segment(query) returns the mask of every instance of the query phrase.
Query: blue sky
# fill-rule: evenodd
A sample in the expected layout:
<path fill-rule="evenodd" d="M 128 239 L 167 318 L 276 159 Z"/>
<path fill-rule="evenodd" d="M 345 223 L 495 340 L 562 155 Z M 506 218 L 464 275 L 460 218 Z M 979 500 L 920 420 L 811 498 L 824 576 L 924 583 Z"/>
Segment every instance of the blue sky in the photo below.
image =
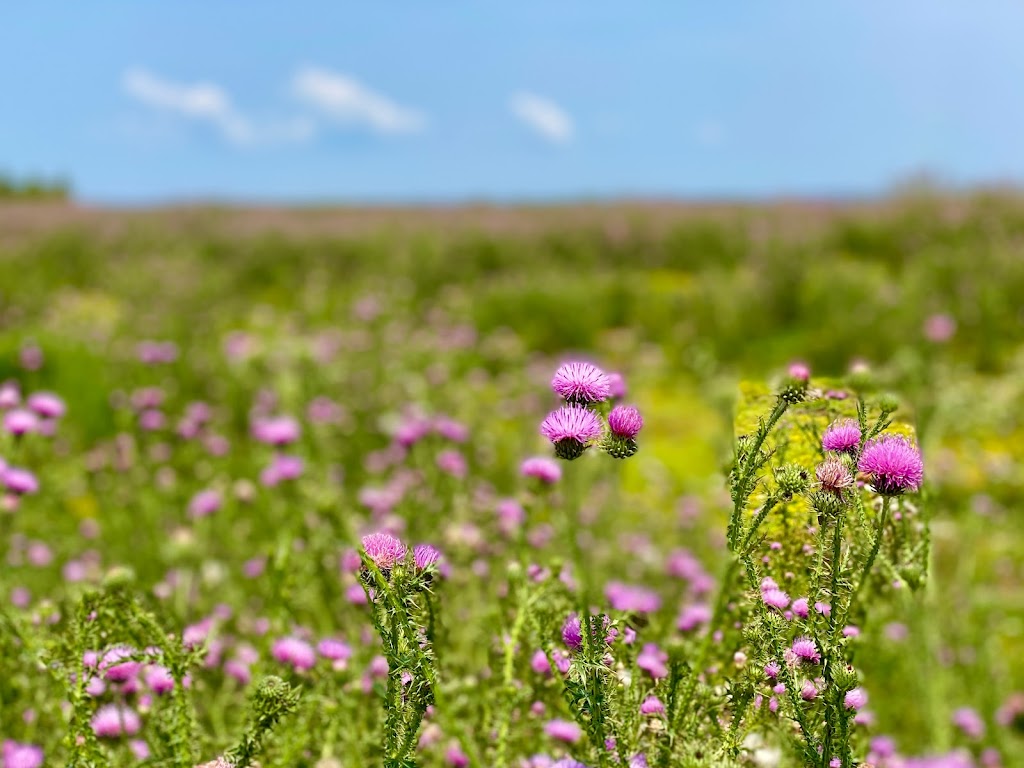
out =
<path fill-rule="evenodd" d="M 7 5 L 0 20 L 0 171 L 68 176 L 81 199 L 93 202 L 141 203 L 200 198 L 276 201 L 435 201 L 591 198 L 628 196 L 738 197 L 875 194 L 923 170 L 956 185 L 1024 180 L 1024 3 L 1006 1 L 706 2 L 484 2 L 251 2 L 99 0 L 77 3 L 36 1 Z"/>

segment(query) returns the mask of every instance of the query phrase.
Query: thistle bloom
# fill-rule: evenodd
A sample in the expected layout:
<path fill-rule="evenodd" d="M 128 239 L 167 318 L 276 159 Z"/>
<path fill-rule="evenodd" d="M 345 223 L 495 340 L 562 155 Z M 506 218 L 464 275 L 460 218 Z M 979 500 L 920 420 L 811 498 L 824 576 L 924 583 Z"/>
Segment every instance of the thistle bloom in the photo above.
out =
<path fill-rule="evenodd" d="M 440 552 L 435 548 L 428 544 L 419 544 L 414 549 L 414 563 L 417 570 L 422 571 L 435 564 L 440 559 Z"/>
<path fill-rule="evenodd" d="M 406 549 L 400 540 L 390 534 L 377 532 L 363 537 L 362 544 L 367 556 L 372 560 L 377 567 L 383 571 L 389 570 L 398 562 L 405 559 Z"/>
<path fill-rule="evenodd" d="M 572 405 L 562 407 L 548 415 L 541 424 L 540 433 L 554 444 L 557 456 L 569 460 L 577 458 L 583 453 L 588 443 L 601 435 L 602 426 L 598 416 L 586 408 Z"/>
<path fill-rule="evenodd" d="M 839 419 L 830 424 L 822 438 L 823 449 L 827 451 L 844 452 L 852 452 L 860 445 L 861 433 L 858 423 L 851 419 Z"/>
<path fill-rule="evenodd" d="M 844 698 L 844 708 L 857 710 L 862 708 L 867 704 L 868 698 L 866 693 L 862 688 L 858 687 L 847 692 Z"/>
<path fill-rule="evenodd" d="M 612 608 L 616 610 L 639 613 L 648 613 L 655 612 L 661 607 L 661 597 L 652 590 L 639 586 L 626 584 L 618 581 L 612 581 L 606 585 L 605 594 Z"/>
<path fill-rule="evenodd" d="M 193 518 L 200 518 L 208 516 L 214 513 L 220 509 L 222 504 L 222 499 L 221 494 L 216 490 L 208 489 L 198 492 L 191 500 L 188 507 L 188 514 Z"/>
<path fill-rule="evenodd" d="M 65 404 L 57 395 L 46 392 L 38 392 L 29 396 L 26 403 L 28 408 L 41 418 L 52 419 L 57 419 L 63 416 L 65 412 Z"/>
<path fill-rule="evenodd" d="M 792 654 L 799 659 L 816 663 L 820 661 L 820 656 L 815 643 L 811 638 L 805 636 L 795 639 L 792 645 Z"/>
<path fill-rule="evenodd" d="M 27 470 L 14 467 L 5 467 L 0 474 L 0 482 L 7 490 L 16 495 L 26 495 L 36 493 L 39 488 L 39 484 L 34 474 Z"/>
<path fill-rule="evenodd" d="M 2 765 L 6 768 L 42 768 L 44 761 L 44 754 L 41 747 L 31 744 L 18 743 L 12 740 L 5 740 L 2 749 Z"/>
<path fill-rule="evenodd" d="M 555 719 L 545 724 L 544 729 L 545 733 L 550 737 L 556 740 L 571 743 L 578 742 L 582 735 L 581 729 L 573 722 L 559 719 Z"/>
<path fill-rule="evenodd" d="M 624 439 L 634 439 L 643 426 L 643 419 L 637 408 L 630 406 L 620 405 L 613 408 L 608 417 L 609 428 L 614 436 Z"/>
<path fill-rule="evenodd" d="M 835 457 L 830 457 L 818 466 L 815 471 L 816 478 L 822 489 L 838 496 L 854 485 L 855 481 L 851 472 L 843 461 Z"/>
<path fill-rule="evenodd" d="M 858 466 L 859 471 L 871 475 L 873 488 L 880 494 L 889 496 L 898 495 L 908 490 L 915 491 L 919 489 L 923 478 L 923 464 L 918 448 L 903 435 L 886 434 L 870 442 L 866 445 Z"/>
<path fill-rule="evenodd" d="M 91 725 L 95 734 L 102 738 L 116 738 L 122 735 L 135 735 L 141 728 L 141 720 L 139 716 L 134 710 L 122 705 L 112 704 L 106 704 L 97 709 L 91 721 Z"/>
<path fill-rule="evenodd" d="M 790 600 L 788 594 L 782 590 L 775 588 L 762 592 L 762 598 L 765 605 L 781 610 L 789 606 Z"/>
<path fill-rule="evenodd" d="M 551 383 L 553 390 L 570 403 L 593 403 L 605 401 L 610 396 L 610 383 L 607 375 L 594 365 L 584 362 L 570 362 L 562 365 L 556 372 Z"/>
<path fill-rule="evenodd" d="M 657 715 L 662 714 L 666 711 L 664 705 L 659 698 L 653 695 L 649 695 L 641 704 L 640 709 L 641 713 L 647 715 Z"/>
<path fill-rule="evenodd" d="M 534 478 L 546 484 L 553 484 L 557 482 L 561 479 L 561 469 L 555 461 L 545 457 L 532 457 L 524 460 L 520 467 L 520 473 L 525 477 L 529 477 Z"/>
<path fill-rule="evenodd" d="M 562 639 L 566 646 L 573 652 L 577 652 L 581 650 L 583 641 L 581 622 L 577 614 L 572 614 L 566 620 L 563 625 L 562 632 Z"/>
<path fill-rule="evenodd" d="M 254 438 L 260 442 L 276 446 L 283 446 L 297 441 L 302 433 L 298 422 L 293 418 L 285 416 L 257 421 L 253 426 L 252 431 Z"/>
<path fill-rule="evenodd" d="M 272 646 L 272 655 L 279 662 L 291 665 L 295 670 L 309 670 L 315 665 L 315 653 L 313 647 L 308 643 L 298 638 L 291 636 L 277 639 Z"/>
<path fill-rule="evenodd" d="M 7 411 L 4 417 L 3 422 L 4 429 L 12 435 L 19 436 L 36 431 L 38 427 L 38 420 L 35 414 L 29 410 L 19 409 Z"/>

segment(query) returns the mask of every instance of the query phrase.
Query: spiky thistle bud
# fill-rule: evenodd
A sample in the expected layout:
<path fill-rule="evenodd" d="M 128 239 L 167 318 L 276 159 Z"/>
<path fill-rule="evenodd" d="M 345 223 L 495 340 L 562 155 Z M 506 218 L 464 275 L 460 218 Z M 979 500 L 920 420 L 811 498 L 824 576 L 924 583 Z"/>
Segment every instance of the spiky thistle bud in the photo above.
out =
<path fill-rule="evenodd" d="M 774 470 L 775 480 L 780 492 L 784 498 L 788 499 L 807 491 L 810 485 L 810 477 L 806 469 L 794 464 L 788 464 Z"/>

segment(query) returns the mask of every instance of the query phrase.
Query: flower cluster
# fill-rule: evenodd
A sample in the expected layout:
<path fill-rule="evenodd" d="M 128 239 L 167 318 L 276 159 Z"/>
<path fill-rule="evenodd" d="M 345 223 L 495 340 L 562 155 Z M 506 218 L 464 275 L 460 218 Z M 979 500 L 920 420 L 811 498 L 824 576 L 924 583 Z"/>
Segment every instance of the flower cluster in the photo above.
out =
<path fill-rule="evenodd" d="M 635 454 L 638 448 L 636 438 L 643 425 L 643 418 L 635 407 L 617 404 L 607 410 L 606 402 L 625 391 L 625 385 L 618 373 L 611 377 L 592 364 L 585 362 L 568 362 L 558 368 L 551 382 L 553 391 L 565 400 L 565 404 L 549 414 L 540 425 L 540 433 L 553 444 L 556 456 L 565 460 L 573 460 L 580 457 L 590 446 L 596 444 L 613 458 L 627 458 Z"/>

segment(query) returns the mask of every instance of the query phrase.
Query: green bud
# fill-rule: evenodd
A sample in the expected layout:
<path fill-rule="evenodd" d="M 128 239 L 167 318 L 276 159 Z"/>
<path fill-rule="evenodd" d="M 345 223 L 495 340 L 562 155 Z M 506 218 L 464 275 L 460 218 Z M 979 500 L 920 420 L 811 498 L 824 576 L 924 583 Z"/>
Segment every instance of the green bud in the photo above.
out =
<path fill-rule="evenodd" d="M 127 566 L 114 566 L 108 571 L 103 580 L 102 584 L 104 588 L 110 591 L 116 591 L 129 588 L 135 583 L 136 577 L 134 570 Z"/>
<path fill-rule="evenodd" d="M 625 459 L 635 455 L 638 449 L 635 439 L 629 438 L 624 438 L 613 435 L 610 435 L 601 442 L 601 448 L 613 458 L 620 459 Z"/>
<path fill-rule="evenodd" d="M 889 393 L 881 394 L 876 402 L 880 410 L 887 414 L 895 411 L 899 408 L 900 402 L 896 395 Z"/>
<path fill-rule="evenodd" d="M 794 464 L 787 464 L 774 470 L 775 480 L 780 492 L 787 498 L 806 492 L 810 486 L 811 478 L 806 469 Z"/>

